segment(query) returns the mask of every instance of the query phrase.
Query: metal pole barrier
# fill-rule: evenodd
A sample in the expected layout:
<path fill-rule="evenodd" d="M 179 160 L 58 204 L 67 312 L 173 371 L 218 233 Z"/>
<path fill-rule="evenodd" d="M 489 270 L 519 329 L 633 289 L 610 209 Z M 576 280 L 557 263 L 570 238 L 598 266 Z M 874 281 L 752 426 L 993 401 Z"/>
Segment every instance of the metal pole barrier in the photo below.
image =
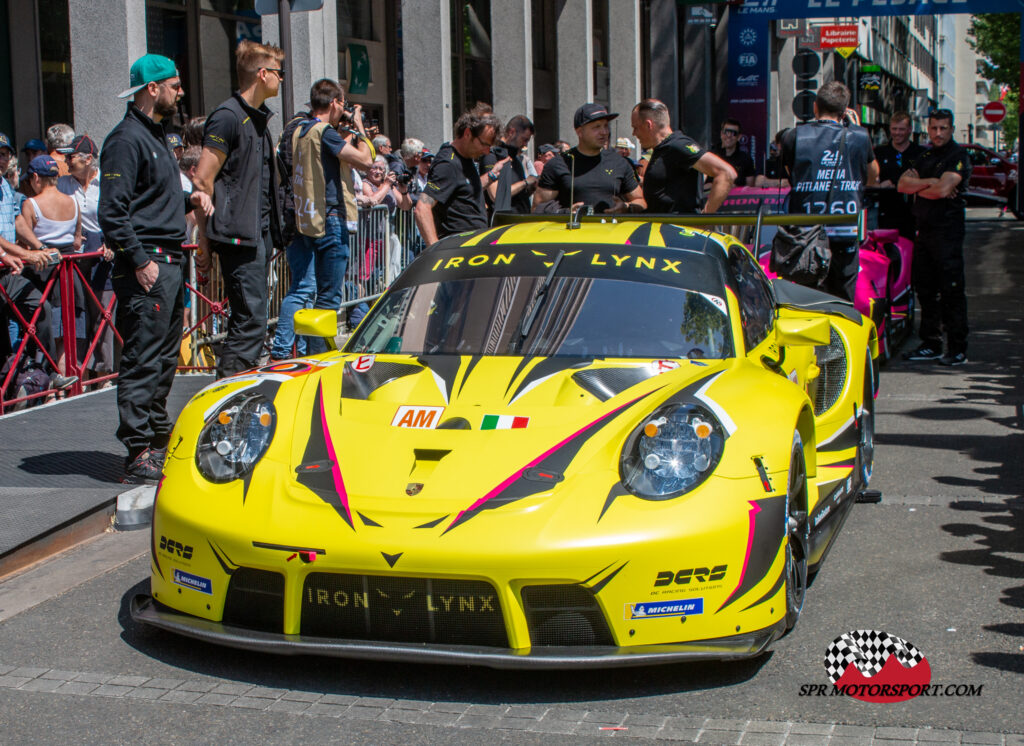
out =
<path fill-rule="evenodd" d="M 70 395 L 80 395 L 83 389 L 82 382 L 82 372 L 77 360 L 77 344 L 74 281 L 74 271 L 71 263 L 75 260 L 70 257 L 62 257 L 57 269 L 59 274 L 58 280 L 60 284 L 61 300 L 61 317 L 64 359 L 64 371 L 59 371 L 66 375 L 77 376 L 78 380 L 70 387 Z"/>

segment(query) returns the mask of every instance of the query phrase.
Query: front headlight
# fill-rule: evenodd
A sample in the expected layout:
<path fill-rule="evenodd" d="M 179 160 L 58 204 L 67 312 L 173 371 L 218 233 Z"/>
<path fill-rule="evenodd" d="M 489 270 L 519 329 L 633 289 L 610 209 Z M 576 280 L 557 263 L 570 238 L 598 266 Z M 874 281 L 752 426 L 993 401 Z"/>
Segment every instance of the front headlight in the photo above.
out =
<path fill-rule="evenodd" d="M 669 499 L 686 493 L 701 483 L 713 472 L 721 457 L 725 440 L 724 429 L 716 417 L 704 407 L 694 402 L 664 406 L 648 418 L 628 438 L 623 449 L 620 467 L 622 484 L 634 494 L 645 499 Z"/>
<path fill-rule="evenodd" d="M 226 483 L 243 477 L 250 473 L 269 446 L 274 434 L 276 423 L 276 413 L 272 403 L 259 393 L 242 393 L 224 403 L 206 424 L 198 439 L 195 459 L 197 468 L 204 478 L 215 483 Z"/>

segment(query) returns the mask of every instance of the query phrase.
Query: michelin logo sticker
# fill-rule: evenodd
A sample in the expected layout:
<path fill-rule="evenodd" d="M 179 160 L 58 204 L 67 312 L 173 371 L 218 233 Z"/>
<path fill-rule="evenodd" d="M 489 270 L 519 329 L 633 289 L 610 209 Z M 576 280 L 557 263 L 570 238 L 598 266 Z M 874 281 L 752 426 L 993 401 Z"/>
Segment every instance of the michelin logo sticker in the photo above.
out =
<path fill-rule="evenodd" d="M 178 585 L 195 590 L 208 595 L 212 595 L 212 584 L 210 580 L 193 574 L 174 569 L 173 578 L 173 582 Z"/>
<path fill-rule="evenodd" d="M 704 602 L 703 598 L 648 602 L 643 602 L 632 604 L 626 604 L 625 611 L 625 620 L 652 618 L 698 615 L 703 614 Z"/>

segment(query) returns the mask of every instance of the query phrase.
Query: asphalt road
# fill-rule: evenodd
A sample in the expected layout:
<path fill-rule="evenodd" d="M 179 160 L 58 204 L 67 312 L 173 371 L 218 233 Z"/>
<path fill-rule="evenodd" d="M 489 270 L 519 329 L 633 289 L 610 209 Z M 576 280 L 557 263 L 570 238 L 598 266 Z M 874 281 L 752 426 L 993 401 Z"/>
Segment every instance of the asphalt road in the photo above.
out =
<path fill-rule="evenodd" d="M 129 598 L 146 587 L 145 532 L 110 535 L 0 587 L 0 743 L 50 742 L 163 743 L 227 742 L 547 743 L 556 738 L 587 741 L 603 737 L 687 738 L 724 743 L 862 744 L 926 739 L 1011 745 L 1023 742 L 1024 721 L 1021 694 L 1024 689 L 1024 413 L 1024 308 L 1015 293 L 1024 283 L 1024 225 L 1007 220 L 969 225 L 971 363 L 956 369 L 894 361 L 883 369 L 877 412 L 875 487 L 883 492 L 882 503 L 856 505 L 824 567 L 813 583 L 798 627 L 754 662 L 684 665 L 590 672 L 514 672 L 458 667 L 386 664 L 247 654 L 136 627 L 126 613 Z M 933 683 L 982 685 L 980 697 L 918 698 L 896 705 L 868 704 L 844 697 L 801 697 L 801 685 L 827 683 L 823 654 L 833 638 L 853 629 L 880 629 L 910 641 L 929 659 Z"/>

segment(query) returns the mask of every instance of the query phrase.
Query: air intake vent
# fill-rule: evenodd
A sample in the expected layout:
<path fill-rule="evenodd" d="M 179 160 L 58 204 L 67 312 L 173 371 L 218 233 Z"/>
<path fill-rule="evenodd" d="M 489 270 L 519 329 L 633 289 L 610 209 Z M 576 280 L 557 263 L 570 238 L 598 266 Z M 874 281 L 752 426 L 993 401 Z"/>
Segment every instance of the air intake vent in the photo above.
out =
<path fill-rule="evenodd" d="M 310 636 L 404 642 L 438 643 L 508 647 L 508 640 L 498 596 L 490 584 L 479 581 L 313 573 L 306 577 L 302 593 L 301 634 Z"/>
<path fill-rule="evenodd" d="M 830 332 L 830 344 L 822 346 L 815 346 L 815 352 L 818 366 L 821 372 L 816 381 L 816 386 L 814 394 L 815 414 L 819 415 L 831 408 L 838 400 L 844 388 L 847 372 L 847 358 L 844 343 L 833 326 Z"/>
<path fill-rule="evenodd" d="M 279 633 L 283 633 L 283 612 L 284 576 L 278 573 L 241 567 L 232 574 L 226 596 L 223 623 L 231 625 L 256 630 Z"/>
<path fill-rule="evenodd" d="M 391 362 L 376 362 L 370 369 L 364 372 L 355 371 L 349 362 L 345 364 L 342 382 L 342 398 L 365 400 L 378 388 L 396 379 L 423 371 L 423 366 Z"/>
<path fill-rule="evenodd" d="M 589 369 L 579 371 L 573 374 L 573 380 L 582 388 L 590 393 L 601 401 L 605 401 L 633 386 L 653 376 L 654 372 L 652 368 L 648 366 Z"/>
<path fill-rule="evenodd" d="M 593 593 L 582 585 L 560 585 L 526 586 L 521 591 L 532 646 L 610 646 L 614 644 L 607 622 Z"/>

